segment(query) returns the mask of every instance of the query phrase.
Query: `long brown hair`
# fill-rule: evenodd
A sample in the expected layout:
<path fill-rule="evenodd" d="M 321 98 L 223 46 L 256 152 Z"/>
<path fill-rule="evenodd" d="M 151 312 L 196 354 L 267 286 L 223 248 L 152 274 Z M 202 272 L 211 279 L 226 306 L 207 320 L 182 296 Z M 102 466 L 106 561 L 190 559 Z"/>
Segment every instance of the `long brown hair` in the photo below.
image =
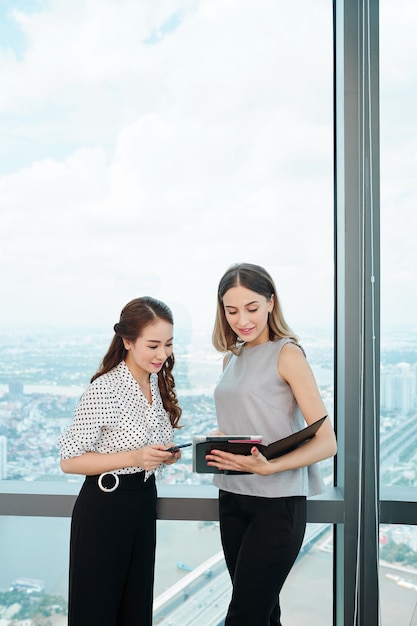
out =
<path fill-rule="evenodd" d="M 114 325 L 115 334 L 98 370 L 91 379 L 91 383 L 100 376 L 108 372 L 125 359 L 127 352 L 124 346 L 123 338 L 133 343 L 142 335 L 144 328 L 158 319 L 162 319 L 173 325 L 173 317 L 170 309 L 165 303 L 148 296 L 133 299 L 122 309 L 119 322 Z M 169 413 L 171 423 L 174 428 L 179 428 L 178 424 L 182 411 L 178 404 L 178 400 L 175 391 L 175 383 L 172 371 L 175 361 L 172 353 L 165 362 L 163 367 L 158 373 L 158 384 L 165 410 Z"/>
<path fill-rule="evenodd" d="M 226 292 L 231 288 L 238 286 L 242 286 L 263 296 L 269 301 L 273 295 L 273 308 L 268 317 L 269 337 L 271 341 L 286 337 L 290 338 L 298 345 L 298 338 L 289 327 L 284 318 L 273 279 L 263 267 L 247 263 L 239 263 L 231 266 L 222 277 L 219 283 L 217 297 L 217 309 L 212 339 L 215 349 L 221 352 L 231 351 L 235 354 L 239 354 L 242 342 L 227 322 L 224 309 L 223 298 Z"/>

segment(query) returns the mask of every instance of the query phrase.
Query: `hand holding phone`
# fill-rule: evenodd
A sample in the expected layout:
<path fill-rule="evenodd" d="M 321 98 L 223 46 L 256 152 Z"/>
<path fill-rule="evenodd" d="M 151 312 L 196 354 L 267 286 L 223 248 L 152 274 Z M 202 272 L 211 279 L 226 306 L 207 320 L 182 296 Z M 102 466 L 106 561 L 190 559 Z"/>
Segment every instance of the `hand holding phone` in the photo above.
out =
<path fill-rule="evenodd" d="M 166 451 L 171 452 L 175 452 L 182 448 L 191 446 L 192 444 L 192 442 L 189 443 L 181 444 L 173 446 L 167 449 Z"/>

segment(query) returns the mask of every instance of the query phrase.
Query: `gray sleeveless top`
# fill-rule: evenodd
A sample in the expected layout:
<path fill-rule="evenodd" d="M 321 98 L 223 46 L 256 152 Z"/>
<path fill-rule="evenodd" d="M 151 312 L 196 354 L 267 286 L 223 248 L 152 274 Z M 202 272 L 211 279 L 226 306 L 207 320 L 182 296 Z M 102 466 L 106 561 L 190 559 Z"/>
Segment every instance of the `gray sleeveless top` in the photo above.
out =
<path fill-rule="evenodd" d="M 278 372 L 278 360 L 282 347 L 293 340 L 287 338 L 274 341 L 270 341 L 255 346 L 243 348 L 238 357 L 232 354 L 214 391 L 214 397 L 219 428 L 222 432 L 232 435 L 262 435 L 264 444 L 268 444 L 291 434 L 303 428 L 306 424 L 289 385 L 283 381 Z M 325 489 L 317 464 L 266 476 L 252 474 L 238 475 L 214 474 L 214 484 L 221 489 L 239 494 L 266 497 L 311 496 L 322 493 Z"/>

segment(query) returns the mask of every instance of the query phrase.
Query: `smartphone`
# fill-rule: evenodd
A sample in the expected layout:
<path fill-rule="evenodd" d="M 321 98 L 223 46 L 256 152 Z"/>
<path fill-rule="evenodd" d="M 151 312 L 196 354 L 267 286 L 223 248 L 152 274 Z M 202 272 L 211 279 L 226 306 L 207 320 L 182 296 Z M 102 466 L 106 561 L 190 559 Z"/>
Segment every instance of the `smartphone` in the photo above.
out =
<path fill-rule="evenodd" d="M 170 448 L 165 451 L 174 452 L 182 448 L 191 446 L 192 444 L 192 442 L 189 443 L 181 444 L 173 446 Z"/>

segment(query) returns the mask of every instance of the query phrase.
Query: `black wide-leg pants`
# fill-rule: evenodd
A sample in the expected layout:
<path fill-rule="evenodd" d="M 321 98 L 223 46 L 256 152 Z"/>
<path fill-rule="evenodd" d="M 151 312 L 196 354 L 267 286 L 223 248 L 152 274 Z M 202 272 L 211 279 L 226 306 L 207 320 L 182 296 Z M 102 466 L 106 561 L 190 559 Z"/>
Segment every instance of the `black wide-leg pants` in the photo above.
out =
<path fill-rule="evenodd" d="M 281 626 L 280 616 L 279 593 L 301 548 L 305 532 L 306 522 L 306 497 L 269 498 L 240 495 L 220 490 L 219 495 L 219 511 L 221 538 L 226 562 L 233 586 L 232 596 L 224 626 Z"/>
<path fill-rule="evenodd" d="M 120 484 L 114 492 L 104 492 L 98 487 L 98 476 L 90 476 L 86 478 L 75 504 L 72 517 L 70 547 L 68 626 L 152 626 L 152 616 L 156 525 L 156 491 L 154 475 L 144 482 L 144 472 L 128 475 L 120 475 Z M 105 476 L 113 483 L 115 477 Z"/>

